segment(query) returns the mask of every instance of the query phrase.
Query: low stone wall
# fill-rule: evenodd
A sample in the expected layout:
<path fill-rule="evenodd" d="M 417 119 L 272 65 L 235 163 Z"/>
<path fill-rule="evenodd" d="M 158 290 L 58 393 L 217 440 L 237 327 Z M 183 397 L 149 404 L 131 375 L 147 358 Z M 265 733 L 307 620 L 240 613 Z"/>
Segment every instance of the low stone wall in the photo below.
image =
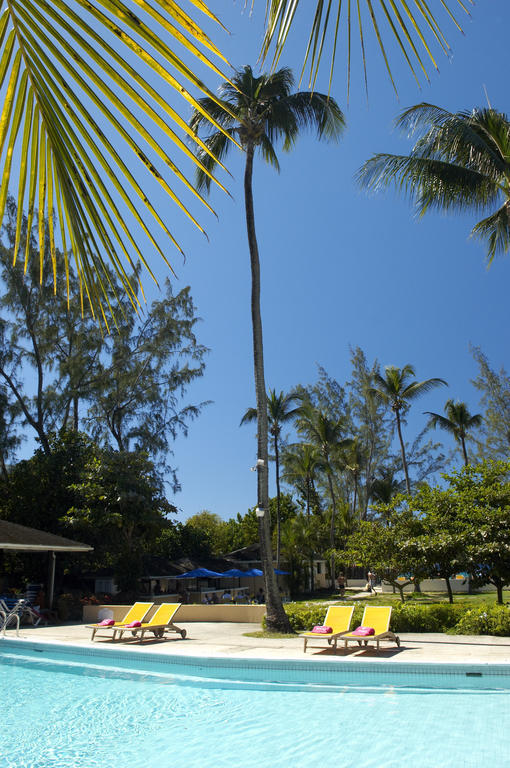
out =
<path fill-rule="evenodd" d="M 266 612 L 265 605 L 240 605 L 220 604 L 216 605 L 182 604 L 175 617 L 175 622 L 225 622 L 261 624 L 263 618 Z M 113 620 L 120 621 L 124 617 L 128 609 L 127 605 L 85 605 L 83 609 L 83 621 L 88 624 L 97 622 L 99 612 L 103 610 L 111 611 Z M 149 620 L 155 609 L 154 607 L 148 615 Z"/>
<path fill-rule="evenodd" d="M 425 579 L 420 582 L 421 591 L 426 592 L 446 592 L 446 581 L 443 579 Z M 469 593 L 469 579 L 450 579 L 450 583 L 453 593 Z M 382 586 L 382 593 L 389 593 L 393 592 L 393 587 L 383 581 Z M 414 592 L 414 585 L 410 584 L 404 588 L 404 593 Z"/>

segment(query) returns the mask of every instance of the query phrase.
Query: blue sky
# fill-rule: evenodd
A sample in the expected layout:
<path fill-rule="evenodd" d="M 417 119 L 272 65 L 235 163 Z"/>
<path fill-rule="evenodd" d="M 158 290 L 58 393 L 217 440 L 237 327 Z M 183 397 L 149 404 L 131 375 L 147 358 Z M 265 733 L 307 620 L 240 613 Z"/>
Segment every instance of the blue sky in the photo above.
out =
<path fill-rule="evenodd" d="M 480 345 L 495 367 L 510 366 L 508 352 L 510 259 L 500 258 L 487 271 L 483 246 L 468 237 L 476 218 L 430 214 L 418 221 L 409 202 L 391 192 L 369 196 L 358 188 L 353 175 L 374 152 L 407 152 L 411 143 L 392 129 L 393 119 L 403 108 L 425 100 L 453 111 L 486 105 L 486 91 L 493 107 L 506 112 L 508 88 L 507 33 L 510 23 L 510 4 L 505 0 L 496 0 L 478 3 L 464 23 L 465 37 L 447 25 L 453 56 L 439 58 L 440 70 L 420 92 L 398 59 L 399 101 L 395 97 L 372 39 L 367 47 L 369 66 L 369 104 L 360 76 L 353 77 L 350 104 L 346 105 L 346 76 L 340 67 L 331 92 L 345 112 L 348 127 L 339 145 L 318 144 L 313 136 L 302 136 L 292 154 L 280 153 L 281 174 L 257 161 L 254 180 L 255 209 L 262 268 L 262 301 L 267 387 L 287 391 L 297 384 L 314 383 L 318 363 L 342 383 L 349 377 L 349 346 L 361 345 L 370 360 L 377 358 L 382 365 L 414 364 L 419 379 L 439 376 L 450 384 L 428 395 L 413 406 L 406 435 L 410 441 L 424 425 L 423 410 L 441 411 L 448 397 L 467 401 L 472 412 L 478 409 L 478 394 L 470 382 L 477 370 L 468 345 Z M 257 478 L 249 469 L 255 461 L 254 429 L 238 425 L 244 410 L 254 402 L 250 315 L 250 278 L 242 195 L 243 157 L 233 151 L 228 164 L 234 178 L 227 182 L 234 200 L 214 191 L 211 198 L 220 220 L 204 217 L 210 243 L 181 226 L 187 261 L 177 267 L 180 285 L 190 284 L 201 322 L 198 337 L 211 349 L 204 378 L 190 389 L 190 400 L 214 400 L 191 427 L 188 438 L 176 441 L 174 459 L 183 488 L 175 499 L 181 520 L 206 508 L 226 519 L 254 504 Z M 233 66 L 257 63 L 264 13 L 242 13 L 244 3 L 212 3 L 232 33 L 230 37 L 215 34 Z M 281 63 L 300 70 L 302 47 L 293 42 Z M 318 79 L 317 90 L 327 91 L 327 67 Z"/>

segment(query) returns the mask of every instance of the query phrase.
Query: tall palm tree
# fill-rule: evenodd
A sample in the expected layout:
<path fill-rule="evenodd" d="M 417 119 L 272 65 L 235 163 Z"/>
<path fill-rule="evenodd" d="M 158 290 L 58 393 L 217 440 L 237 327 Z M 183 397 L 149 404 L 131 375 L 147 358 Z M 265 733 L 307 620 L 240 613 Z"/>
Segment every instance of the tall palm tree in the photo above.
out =
<path fill-rule="evenodd" d="M 264 371 L 262 326 L 260 306 L 260 267 L 258 245 L 256 235 L 252 183 L 254 155 L 258 149 L 263 158 L 277 169 L 279 165 L 274 145 L 277 140 L 283 139 L 283 149 L 288 151 L 292 148 L 300 132 L 306 128 L 315 128 L 319 139 L 338 140 L 344 126 L 344 116 L 335 101 L 319 93 L 291 92 L 294 81 L 291 70 L 284 68 L 272 74 L 256 77 L 249 65 L 234 74 L 231 82 L 224 82 L 220 89 L 221 105 L 209 98 L 200 99 L 200 109 L 194 111 L 190 123 L 191 128 L 196 134 L 203 128 L 208 134 L 204 142 L 207 149 L 199 150 L 199 159 L 204 167 L 197 170 L 197 182 L 199 189 L 210 187 L 211 173 L 217 162 L 225 156 L 233 145 L 231 139 L 236 138 L 245 153 L 244 191 L 246 220 L 251 270 L 251 306 L 257 418 L 257 454 L 258 482 L 257 507 L 267 513 L 269 501 L 268 490 L 268 435 L 267 402 Z M 271 629 L 288 631 L 289 625 L 278 591 L 273 571 L 269 515 L 264 513 L 259 519 L 261 554 L 264 571 L 267 614 L 267 624 Z M 211 114 L 222 130 L 214 130 L 204 113 Z"/>
<path fill-rule="evenodd" d="M 397 125 L 406 131 L 408 135 L 418 134 L 418 138 L 409 156 L 377 154 L 365 163 L 359 172 L 359 179 L 364 187 L 377 189 L 394 184 L 414 199 L 418 211 L 421 216 L 430 208 L 488 214 L 473 227 L 471 234 L 483 240 L 487 247 L 487 257 L 490 263 L 496 254 L 509 252 L 510 246 L 510 122 L 507 115 L 490 108 L 453 113 L 433 105 L 422 103 L 404 111 L 397 120 Z"/>
<path fill-rule="evenodd" d="M 277 494 L 277 538 L 276 561 L 278 569 L 280 565 L 281 543 L 281 526 L 280 503 L 281 496 L 280 483 L 280 437 L 282 425 L 292 420 L 296 416 L 299 411 L 299 407 L 293 409 L 292 405 L 299 399 L 297 395 L 292 393 L 286 395 L 282 390 L 278 395 L 275 390 L 270 389 L 267 395 L 267 403 L 268 423 L 269 431 L 273 439 L 273 444 L 275 460 L 275 475 Z M 240 423 L 241 425 L 247 423 L 257 421 L 257 408 L 249 408 L 244 415 Z"/>
<path fill-rule="evenodd" d="M 362 470 L 366 462 L 366 456 L 359 443 L 359 438 L 354 438 L 350 444 L 339 453 L 339 466 L 352 477 L 353 487 L 352 515 L 355 516 L 358 504 L 359 488 L 359 483 Z M 360 510 L 360 518 L 362 518 L 363 510 Z"/>
<path fill-rule="evenodd" d="M 403 492 L 403 482 L 395 477 L 395 471 L 393 467 L 383 467 L 379 472 L 379 474 L 373 478 L 370 488 L 370 498 L 377 503 L 385 504 L 389 504 L 394 496 Z"/>
<path fill-rule="evenodd" d="M 394 413 L 401 450 L 402 462 L 406 483 L 407 493 L 411 493 L 411 488 L 402 430 L 402 415 L 406 413 L 412 401 L 440 385 L 448 385 L 442 378 L 432 378 L 419 382 L 414 380 L 415 372 L 414 367 L 408 364 L 401 368 L 386 365 L 384 378 L 379 372 L 374 375 L 374 381 L 375 385 L 371 390 L 374 395 L 390 406 Z"/>
<path fill-rule="evenodd" d="M 434 428 L 438 426 L 453 435 L 456 441 L 460 444 L 464 460 L 465 466 L 469 464 L 466 446 L 466 440 L 469 436 L 468 431 L 474 427 L 479 427 L 483 421 L 483 417 L 479 414 L 471 415 L 465 402 L 457 401 L 450 399 L 446 403 L 444 409 L 446 416 L 441 415 L 433 412 L 425 412 L 430 418 L 428 424 L 429 427 Z"/>
<path fill-rule="evenodd" d="M 317 495 L 315 487 L 315 480 L 317 475 L 324 467 L 321 457 L 316 446 L 306 443 L 298 443 L 288 448 L 284 455 L 284 465 L 285 469 L 281 479 L 294 486 L 305 499 L 306 509 L 306 518 L 309 527 L 311 524 L 311 502 L 317 502 Z M 313 592 L 313 554 L 310 554 L 309 573 L 309 591 Z"/>
<path fill-rule="evenodd" d="M 310 442 L 316 446 L 321 456 L 325 472 L 326 472 L 331 503 L 330 546 L 331 552 L 330 575 L 332 588 L 335 589 L 335 558 L 334 554 L 336 530 L 337 502 L 333 480 L 333 475 L 337 457 L 339 451 L 352 445 L 353 439 L 344 437 L 345 427 L 342 419 L 331 419 L 324 411 L 314 408 L 311 403 L 304 401 L 297 424 L 299 432 L 304 435 Z"/>
<path fill-rule="evenodd" d="M 304 498 L 306 507 L 306 517 L 310 517 L 312 504 L 317 504 L 317 493 L 315 487 L 315 483 L 318 473 L 325 469 L 317 447 L 309 443 L 298 443 L 288 447 L 283 455 L 284 471 L 281 478 L 287 483 L 296 487 L 300 492 Z"/>

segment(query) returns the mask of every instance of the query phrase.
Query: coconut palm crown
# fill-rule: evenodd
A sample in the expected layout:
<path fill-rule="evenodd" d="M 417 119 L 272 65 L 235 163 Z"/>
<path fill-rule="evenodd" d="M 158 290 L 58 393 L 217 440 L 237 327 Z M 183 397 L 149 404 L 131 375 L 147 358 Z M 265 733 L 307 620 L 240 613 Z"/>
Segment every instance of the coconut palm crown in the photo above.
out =
<path fill-rule="evenodd" d="M 211 109 L 211 115 L 224 131 L 213 131 L 205 141 L 208 152 L 202 149 L 196 154 L 206 170 L 211 173 L 218 160 L 222 160 L 234 144 L 229 137 L 236 139 L 247 152 L 259 149 L 264 160 L 279 171 L 279 164 L 274 144 L 282 138 L 284 152 L 292 149 L 299 134 L 304 129 L 315 129 L 319 138 L 338 140 L 345 124 L 343 115 L 335 100 L 316 92 L 293 92 L 294 78 L 290 69 L 283 68 L 271 74 L 254 75 L 251 66 L 247 65 L 235 73 L 230 82 L 224 82 L 218 90 L 219 99 L 225 103 L 225 108 L 208 97 L 199 100 L 204 112 Z M 191 129 L 196 132 L 203 127 L 211 128 L 206 115 L 201 111 L 195 110 L 190 125 Z M 200 167 L 196 174 L 199 189 L 210 187 L 211 177 Z"/>
<path fill-rule="evenodd" d="M 414 379 L 415 373 L 414 367 L 408 364 L 401 368 L 394 366 L 386 366 L 384 377 L 379 372 L 374 375 L 375 386 L 370 390 L 373 395 L 379 398 L 390 406 L 394 413 L 401 450 L 403 468 L 406 481 L 407 492 L 411 493 L 411 488 L 404 443 L 401 426 L 402 422 L 402 416 L 409 408 L 410 402 L 440 385 L 447 385 L 445 380 L 438 378 L 432 378 L 419 382 Z"/>
<path fill-rule="evenodd" d="M 425 412 L 430 418 L 428 424 L 429 427 L 434 428 L 438 426 L 451 434 L 460 445 L 462 450 L 465 466 L 469 464 L 466 446 L 466 441 L 469 437 L 468 433 L 472 428 L 480 426 L 483 420 L 481 414 L 471 415 L 465 402 L 457 401 L 450 399 L 446 403 L 444 409 L 446 416 L 441 415 L 433 412 Z"/>
<path fill-rule="evenodd" d="M 423 215 L 430 207 L 446 211 L 471 211 L 485 216 L 474 226 L 471 235 L 485 241 L 489 263 L 498 254 L 507 253 L 510 248 L 510 122 L 507 115 L 492 108 L 481 108 L 453 113 L 431 104 L 423 103 L 405 110 L 397 120 L 397 125 L 411 136 L 417 133 L 418 139 L 409 155 L 376 154 L 359 170 L 358 177 L 363 187 L 377 190 L 393 184 L 414 199 L 418 214 Z"/>

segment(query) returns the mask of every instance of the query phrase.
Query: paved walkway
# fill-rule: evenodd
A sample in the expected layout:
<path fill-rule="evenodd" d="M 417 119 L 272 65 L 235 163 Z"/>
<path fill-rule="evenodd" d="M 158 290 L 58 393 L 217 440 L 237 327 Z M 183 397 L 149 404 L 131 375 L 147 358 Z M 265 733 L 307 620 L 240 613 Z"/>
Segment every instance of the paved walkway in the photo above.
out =
<path fill-rule="evenodd" d="M 94 646 L 108 648 L 138 650 L 143 653 L 145 647 L 156 653 L 189 656 L 282 659 L 314 659 L 318 661 L 337 659 L 372 661 L 450 663 L 464 662 L 479 663 L 510 664 L 510 638 L 501 638 L 482 636 L 454 636 L 438 634 L 400 634 L 401 644 L 400 650 L 392 643 L 384 642 L 379 653 L 374 649 L 361 649 L 352 646 L 347 652 L 339 647 L 336 654 L 324 643 L 310 644 L 306 656 L 303 653 L 303 641 L 300 637 L 284 638 L 259 638 L 247 637 L 244 633 L 258 631 L 258 624 L 210 623 L 178 623 L 188 632 L 188 638 L 183 641 L 178 637 L 170 634 L 165 640 L 148 639 L 143 642 L 113 642 L 107 638 L 95 640 Z M 55 642 L 90 647 L 90 631 L 82 624 L 69 624 L 60 626 L 38 627 L 21 627 L 20 638 L 44 642 Z M 6 638 L 15 638 L 15 630 L 7 630 Z"/>

